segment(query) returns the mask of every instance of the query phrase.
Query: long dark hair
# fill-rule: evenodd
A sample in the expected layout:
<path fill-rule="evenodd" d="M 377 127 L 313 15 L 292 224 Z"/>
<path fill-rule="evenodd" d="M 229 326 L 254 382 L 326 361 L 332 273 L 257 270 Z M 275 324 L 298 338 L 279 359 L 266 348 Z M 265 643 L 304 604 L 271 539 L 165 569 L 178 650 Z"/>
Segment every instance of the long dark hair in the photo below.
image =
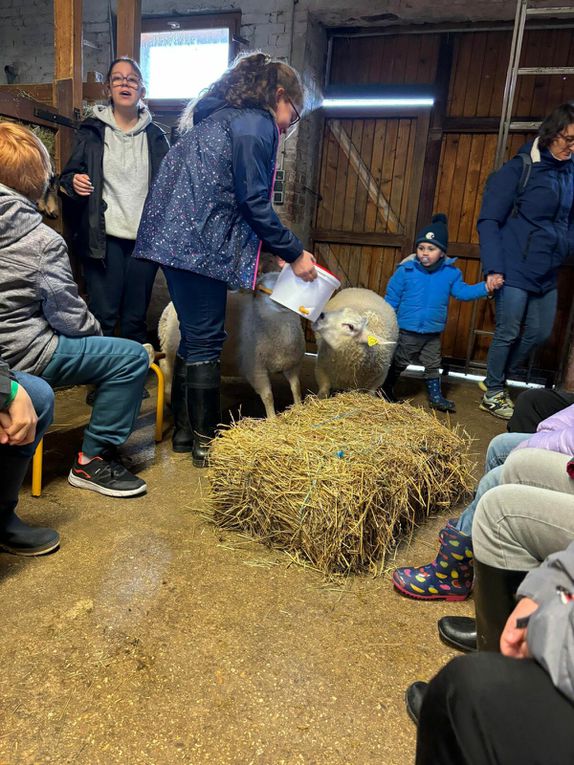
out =
<path fill-rule="evenodd" d="M 574 123 L 574 103 L 567 102 L 554 109 L 551 114 L 547 116 L 541 124 L 538 131 L 540 148 L 547 148 L 557 136 L 560 133 L 569 125 Z"/>

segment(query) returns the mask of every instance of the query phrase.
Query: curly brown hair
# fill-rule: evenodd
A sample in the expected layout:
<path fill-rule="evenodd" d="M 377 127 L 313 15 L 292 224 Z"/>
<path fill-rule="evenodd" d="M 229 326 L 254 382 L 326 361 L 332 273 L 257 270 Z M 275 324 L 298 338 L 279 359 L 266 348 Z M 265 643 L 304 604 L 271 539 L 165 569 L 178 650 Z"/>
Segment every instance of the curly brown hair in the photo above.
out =
<path fill-rule="evenodd" d="M 201 95 L 200 102 L 204 97 L 213 96 L 221 98 L 235 108 L 261 108 L 275 112 L 277 102 L 276 97 L 277 88 L 284 88 L 286 97 L 290 99 L 298 111 L 302 111 L 304 100 L 303 87 L 297 71 L 286 63 L 260 52 L 239 55 L 228 70 Z"/>

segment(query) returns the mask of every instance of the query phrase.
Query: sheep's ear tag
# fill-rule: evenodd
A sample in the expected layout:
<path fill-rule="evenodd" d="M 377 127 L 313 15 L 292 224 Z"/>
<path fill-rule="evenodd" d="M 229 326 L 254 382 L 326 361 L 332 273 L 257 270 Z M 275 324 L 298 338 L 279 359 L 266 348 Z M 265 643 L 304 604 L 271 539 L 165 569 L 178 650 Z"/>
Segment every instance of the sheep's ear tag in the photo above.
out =
<path fill-rule="evenodd" d="M 371 347 L 379 344 L 379 340 L 373 335 L 368 335 L 367 342 L 368 346 Z"/>

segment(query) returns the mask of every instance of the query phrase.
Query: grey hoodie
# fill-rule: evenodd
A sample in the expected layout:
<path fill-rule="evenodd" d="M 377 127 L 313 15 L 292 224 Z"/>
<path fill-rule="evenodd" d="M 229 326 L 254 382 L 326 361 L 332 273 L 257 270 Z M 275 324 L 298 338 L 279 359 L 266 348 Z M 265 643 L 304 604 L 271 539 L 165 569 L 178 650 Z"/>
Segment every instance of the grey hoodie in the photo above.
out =
<path fill-rule="evenodd" d="M 100 105 L 93 108 L 93 116 L 106 124 L 104 143 L 103 172 L 103 199 L 107 206 L 105 213 L 105 222 L 106 234 L 124 239 L 135 240 L 145 200 L 148 192 L 150 171 L 146 127 L 152 120 L 148 109 L 141 109 L 137 124 L 130 130 L 125 132 L 117 126 L 112 107 Z"/>
<path fill-rule="evenodd" d="M 73 338 L 101 334 L 100 326 L 78 294 L 77 286 L 73 279 L 65 243 L 61 236 L 42 223 L 42 217 L 32 202 L 9 187 L 0 184 L 0 356 L 14 369 L 39 375 L 49 362 L 57 346 L 59 333 Z"/>

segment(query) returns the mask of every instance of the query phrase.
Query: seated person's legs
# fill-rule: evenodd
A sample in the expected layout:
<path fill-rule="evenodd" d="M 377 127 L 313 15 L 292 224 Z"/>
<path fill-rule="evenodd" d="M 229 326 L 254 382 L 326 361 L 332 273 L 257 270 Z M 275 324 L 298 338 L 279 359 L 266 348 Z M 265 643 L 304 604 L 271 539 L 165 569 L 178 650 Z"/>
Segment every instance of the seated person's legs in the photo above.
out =
<path fill-rule="evenodd" d="M 537 449 L 524 449 L 511 454 L 502 470 L 502 484 L 486 494 L 477 507 L 472 530 L 475 549 L 475 572 L 476 576 L 475 603 L 477 623 L 477 640 L 479 650 L 498 650 L 500 636 L 507 618 L 514 606 L 514 595 L 526 572 L 537 567 L 550 554 L 564 549 L 574 537 L 574 486 L 566 471 L 567 455 Z"/>
<path fill-rule="evenodd" d="M 574 403 L 574 393 L 559 390 L 543 389 L 529 389 L 520 393 L 514 405 L 514 412 L 508 424 L 508 431 L 512 433 L 534 433 L 542 421 Z"/>
<path fill-rule="evenodd" d="M 50 528 L 31 527 L 22 522 L 15 512 L 21 487 L 36 447 L 51 422 L 53 414 L 54 395 L 49 385 L 39 378 L 23 373 L 15 373 L 14 376 L 19 385 L 28 393 L 38 418 L 35 438 L 32 443 L 20 446 L 6 444 L 0 446 L 0 548 L 19 555 L 30 556 L 41 555 L 50 552 L 59 546 L 59 534 Z"/>
<path fill-rule="evenodd" d="M 518 660 L 490 653 L 459 657 L 450 662 L 429 684 L 421 709 L 417 745 L 416 765 L 460 765 L 506 763 L 540 763 L 556 765 L 574 761 L 574 739 L 571 735 L 574 706 L 554 688 L 551 680 L 542 668 L 531 659 Z"/>
<path fill-rule="evenodd" d="M 405 595 L 424 600 L 463 600 L 470 594 L 473 580 L 473 548 L 471 535 L 473 518 L 480 499 L 486 492 L 499 484 L 502 478 L 502 466 L 510 453 L 517 445 L 528 438 L 528 434 L 515 434 L 503 433 L 492 439 L 487 450 L 485 472 L 478 485 L 474 498 L 457 520 L 449 521 L 439 534 L 440 548 L 434 562 L 418 567 L 403 567 L 396 569 L 393 575 L 393 583 L 397 590 Z"/>
<path fill-rule="evenodd" d="M 538 566 L 549 554 L 563 549 L 574 536 L 574 481 L 567 475 L 566 468 L 569 456 L 541 449 L 523 449 L 510 455 L 502 470 L 501 485 L 483 498 L 478 507 L 474 519 L 472 531 L 477 560 L 491 567 L 520 571 L 526 571 Z"/>
<path fill-rule="evenodd" d="M 119 497 L 135 496 L 145 492 L 146 484 L 117 463 L 106 458 L 106 449 L 122 445 L 132 432 L 140 407 L 143 388 L 149 366 L 149 358 L 145 349 L 138 343 L 118 338 L 93 336 L 81 338 L 72 338 L 61 336 L 55 353 L 42 373 L 42 377 L 55 386 L 83 384 L 95 384 L 97 389 L 90 421 L 84 432 L 82 450 L 69 475 L 69 480 L 72 485 L 93 490 L 108 496 Z"/>

